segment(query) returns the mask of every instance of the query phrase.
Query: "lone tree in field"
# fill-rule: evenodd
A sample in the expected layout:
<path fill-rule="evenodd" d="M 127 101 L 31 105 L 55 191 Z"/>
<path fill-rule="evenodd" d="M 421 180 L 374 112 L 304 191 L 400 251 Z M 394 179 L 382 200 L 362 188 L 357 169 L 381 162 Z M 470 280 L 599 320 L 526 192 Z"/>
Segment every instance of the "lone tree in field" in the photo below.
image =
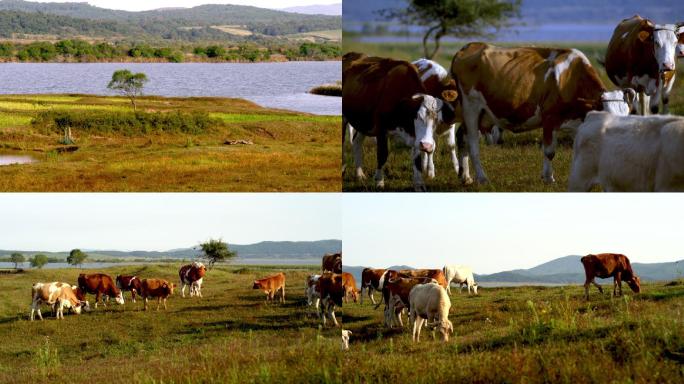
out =
<path fill-rule="evenodd" d="M 108 85 L 108 88 L 118 92 L 122 95 L 129 98 L 132 104 L 135 113 L 137 111 L 136 106 L 136 97 L 142 95 L 142 91 L 145 83 L 149 81 L 147 77 L 144 73 L 138 73 L 134 74 L 128 70 L 119 70 L 113 73 L 112 79 Z"/>
<path fill-rule="evenodd" d="M 209 260 L 209 268 L 213 267 L 216 262 L 220 262 L 228 260 L 237 256 L 237 253 L 228 249 L 228 244 L 219 239 L 217 240 L 211 239 L 207 242 L 199 244 L 204 255 L 203 257 Z"/>
<path fill-rule="evenodd" d="M 88 257 L 88 255 L 80 250 L 81 249 L 73 249 L 70 253 L 66 260 L 70 265 L 81 265 L 81 267 L 83 263 Z"/>
<path fill-rule="evenodd" d="M 10 257 L 11 262 L 15 264 L 15 269 L 18 269 L 18 264 L 21 263 L 25 262 L 26 259 L 24 255 L 20 253 L 14 252 L 16 253 L 12 253 Z"/>
<path fill-rule="evenodd" d="M 30 261 L 31 266 L 35 268 L 41 269 L 43 266 L 47 264 L 49 260 L 48 259 L 46 255 L 42 254 L 37 254 L 33 256 L 33 257 Z"/>
<path fill-rule="evenodd" d="M 497 31 L 503 27 L 510 25 L 508 20 L 519 15 L 521 0 L 408 0 L 408 7 L 400 9 L 386 9 L 379 11 L 380 15 L 389 20 L 397 20 L 406 25 L 419 25 L 427 28 L 423 38 L 423 45 L 425 58 L 431 59 L 440 51 L 440 40 L 447 35 L 464 38 L 482 36 L 486 37 L 491 36 L 491 30 Z M 430 50 L 430 39 L 434 40 L 434 48 Z"/>

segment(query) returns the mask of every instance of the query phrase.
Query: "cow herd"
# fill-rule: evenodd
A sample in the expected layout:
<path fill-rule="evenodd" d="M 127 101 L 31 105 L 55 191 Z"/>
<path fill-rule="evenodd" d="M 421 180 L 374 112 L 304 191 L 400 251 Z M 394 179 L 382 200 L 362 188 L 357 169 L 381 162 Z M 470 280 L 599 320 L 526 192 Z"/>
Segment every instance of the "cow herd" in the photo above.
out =
<path fill-rule="evenodd" d="M 463 265 L 446 265 L 441 269 L 405 269 L 401 270 L 364 268 L 362 273 L 360 305 L 363 305 L 364 290 L 377 309 L 384 303 L 383 325 L 388 328 L 403 327 L 402 313 L 407 313 L 413 341 L 418 343 L 421 329 L 425 326 L 438 333 L 443 341 L 448 341 L 453 331 L 453 325 L 448 317 L 451 306 L 451 284 L 458 284 L 461 288 L 466 285 L 469 293 L 477 294 L 477 286 L 472 269 Z M 622 295 L 622 280 L 636 293 L 640 292 L 640 279 L 633 271 L 629 259 L 623 254 L 606 253 L 595 255 L 591 254 L 581 258 L 586 278 L 584 285 L 586 299 L 589 299 L 589 286 L 594 283 L 602 293 L 602 288 L 596 283 L 595 278 L 614 278 L 613 296 Z M 376 304 L 373 294 L 374 290 L 382 293 L 382 300 Z M 349 334 L 346 343 L 348 344 Z"/>
<path fill-rule="evenodd" d="M 542 180 L 548 183 L 555 182 L 552 162 L 556 152 L 557 132 L 567 130 L 575 136 L 569 191 L 587 191 L 598 185 L 605 191 L 659 191 L 684 190 L 684 118 L 669 115 L 669 98 L 676 76 L 676 59 L 684 56 L 684 24 L 656 24 L 637 15 L 619 23 L 610 41 L 603 62 L 608 78 L 620 89 L 608 90 L 584 53 L 576 49 L 529 47 L 507 48 L 476 42 L 466 44 L 453 57 L 449 72 L 434 61 L 423 59 L 412 62 L 369 56 L 355 52 L 347 53 L 343 59 L 343 143 L 346 132 L 351 133 L 356 179 L 364 180 L 362 143 L 366 136 L 376 137 L 377 147 L 376 186 L 382 188 L 385 184 L 383 169 L 388 157 L 388 137 L 394 135 L 405 141 L 411 148 L 414 188 L 418 191 L 426 190 L 424 176 L 435 178 L 433 157 L 437 136 L 445 135 L 454 170 L 464 184 L 471 184 L 470 165 L 472 160 L 476 181 L 481 184 L 489 181 L 480 158 L 479 143 L 481 134 L 491 143 L 497 143 L 504 129 L 515 133 L 542 128 Z M 666 116 L 647 116 L 661 111 Z"/>

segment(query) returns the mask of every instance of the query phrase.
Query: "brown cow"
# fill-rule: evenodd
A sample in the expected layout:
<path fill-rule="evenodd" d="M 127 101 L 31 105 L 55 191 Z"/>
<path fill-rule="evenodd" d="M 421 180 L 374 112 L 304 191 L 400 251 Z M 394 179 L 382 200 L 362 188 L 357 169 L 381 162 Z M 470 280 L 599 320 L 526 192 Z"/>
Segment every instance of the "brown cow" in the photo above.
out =
<path fill-rule="evenodd" d="M 365 288 L 372 304 L 376 304 L 373 295 L 373 291 L 376 290 L 380 291 L 379 285 L 379 281 L 382 276 L 386 270 L 382 269 L 364 268 L 361 277 L 362 277 L 360 299 L 361 304 L 363 304 L 363 293 Z"/>
<path fill-rule="evenodd" d="M 137 276 L 129 275 L 118 275 L 116 278 L 116 286 L 122 291 L 131 291 L 132 302 L 135 303 L 136 301 L 136 294 L 141 294 L 141 280 Z"/>
<path fill-rule="evenodd" d="M 121 305 L 124 304 L 123 292 L 117 287 L 112 278 L 108 275 L 100 273 L 93 274 L 80 274 L 78 278 L 78 286 L 83 292 L 96 295 L 95 309 L 97 306 L 101 296 L 114 297 L 116 302 Z M 106 305 L 103 299 L 103 305 Z"/>
<path fill-rule="evenodd" d="M 185 265 L 180 268 L 179 273 L 181 284 L 181 291 L 182 297 L 186 297 L 184 293 L 186 286 L 190 285 L 190 297 L 197 296 L 202 297 L 201 292 L 201 286 L 206 272 L 206 268 L 204 264 L 200 262 L 194 262 L 191 264 Z"/>
<path fill-rule="evenodd" d="M 581 258 L 581 262 L 585 268 L 586 280 L 584 284 L 586 300 L 589 300 L 589 287 L 592 282 L 603 294 L 601 286 L 595 282 L 595 277 L 604 278 L 614 277 L 614 287 L 613 296 L 616 296 L 616 289 L 619 289 L 619 294 L 622 295 L 621 283 L 623 279 L 635 293 L 640 293 L 640 279 L 633 271 L 629 260 L 624 254 L 604 253 L 595 255 L 590 254 Z"/>
<path fill-rule="evenodd" d="M 323 325 L 325 327 L 328 316 L 332 319 L 334 326 L 339 326 L 334 313 L 335 306 L 341 307 L 343 298 L 345 292 L 342 280 L 342 275 L 333 273 L 323 273 L 316 283 L 321 297 L 321 306 L 320 308 Z"/>
<path fill-rule="evenodd" d="M 446 278 L 442 270 L 438 269 L 409 269 L 405 270 L 400 270 L 399 272 L 402 277 L 412 277 L 417 278 L 421 277 L 434 279 L 441 286 L 446 289 L 448 285 Z"/>
<path fill-rule="evenodd" d="M 148 302 L 149 298 L 157 298 L 158 302 L 157 309 L 158 311 L 162 299 L 165 311 L 167 308 L 166 302 L 168 297 L 173 294 L 173 292 L 175 285 L 163 279 L 158 279 L 150 278 L 142 280 L 141 288 L 142 290 L 141 295 L 144 301 L 144 310 L 146 311 L 148 307 Z"/>
<path fill-rule="evenodd" d="M 352 274 L 347 272 L 343 272 L 342 275 L 343 285 L 345 292 L 344 298 L 344 302 L 347 303 L 348 301 L 348 297 L 351 296 L 354 302 L 357 302 L 358 295 L 358 291 L 356 287 L 356 283 L 354 278 Z"/>
<path fill-rule="evenodd" d="M 322 272 L 342 273 L 342 257 L 341 253 L 336 253 L 334 254 L 327 254 L 323 256 L 322 261 Z"/>
<path fill-rule="evenodd" d="M 281 293 L 281 303 L 284 303 L 285 299 L 285 283 L 286 279 L 284 273 L 281 272 L 274 275 L 265 278 L 254 280 L 253 289 L 259 289 L 263 291 L 266 295 L 266 302 L 270 301 L 273 302 L 276 294 L 279 290 Z"/>
<path fill-rule="evenodd" d="M 71 285 L 66 283 L 56 282 L 50 283 L 35 283 L 32 287 L 32 300 L 30 318 L 32 322 L 36 311 L 40 320 L 43 320 L 40 308 L 42 304 L 46 304 L 50 305 L 57 319 L 64 319 L 63 312 L 64 308 L 73 309 L 76 314 L 81 314 L 82 309 L 89 310 L 88 302 L 80 300 L 75 294 Z"/>
<path fill-rule="evenodd" d="M 416 285 L 421 284 L 437 282 L 434 278 L 421 276 L 422 277 L 394 277 L 389 279 L 382 289 L 383 299 L 385 304 L 384 315 L 385 326 L 392 328 L 397 321 L 403 328 L 403 322 L 401 318 L 401 313 L 405 309 L 409 309 L 409 296 L 410 292 Z M 406 276 L 399 273 L 398 276 Z M 376 309 L 380 304 L 379 302 Z"/>

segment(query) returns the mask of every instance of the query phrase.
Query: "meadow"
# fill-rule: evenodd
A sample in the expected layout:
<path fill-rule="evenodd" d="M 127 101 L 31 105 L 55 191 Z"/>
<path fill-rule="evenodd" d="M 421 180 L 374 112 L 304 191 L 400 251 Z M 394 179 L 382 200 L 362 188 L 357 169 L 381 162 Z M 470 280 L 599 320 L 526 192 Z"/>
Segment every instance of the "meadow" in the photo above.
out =
<path fill-rule="evenodd" d="M 0 191 L 46 191 L 55 192 L 78 191 L 170 191 L 185 192 L 208 191 L 226 192 L 231 191 L 340 191 L 339 129 L 341 121 L 339 116 L 322 116 L 264 108 L 246 100 L 225 98 L 188 98 L 140 97 L 137 102 L 142 117 L 136 118 L 127 99 L 120 97 L 77 95 L 2 95 L 0 99 L 0 154 L 29 154 L 37 158 L 34 164 L 0 166 Z M 81 123 L 87 130 L 75 125 L 71 131 L 78 150 L 69 153 L 59 144 L 64 134 L 55 125 L 56 117 L 66 117 L 71 124 Z M 225 145 L 231 141 L 253 143 L 249 145 Z M 163 127 L 168 121 L 178 125 L 173 129 Z M 126 123 L 126 129 L 117 129 L 116 125 Z M 144 120 L 142 125 L 135 120 Z"/>
<path fill-rule="evenodd" d="M 612 281 L 598 279 L 606 293 L 602 295 L 592 286 L 590 301 L 585 301 L 583 286 L 547 287 L 480 288 L 479 295 L 458 294 L 458 288 L 452 291 L 450 316 L 455 332 L 446 344 L 424 328 L 419 343 L 412 343 L 410 327 L 389 329 L 382 326 L 382 306 L 375 311 L 370 301 L 364 299 L 364 304 L 345 304 L 345 328 L 353 331 L 349 351 L 344 354 L 343 365 L 355 368 L 343 370 L 342 380 L 346 382 L 366 382 L 389 383 L 406 381 L 410 377 L 410 382 L 477 382 L 535 383 L 542 382 L 577 383 L 606 382 L 621 383 L 638 382 L 681 383 L 684 379 L 684 281 L 643 284 L 641 294 L 611 298 L 608 292 Z M 630 290 L 623 284 L 626 293 Z"/>
<path fill-rule="evenodd" d="M 533 131 L 517 134 L 505 130 L 503 144 L 495 146 L 487 146 L 482 139 L 480 145 L 482 163 L 490 182 L 485 185 L 462 185 L 454 172 L 444 138 L 438 138 L 436 153 L 434 157 L 436 176 L 434 180 L 426 180 L 428 191 L 547 192 L 558 192 L 567 191 L 567 183 L 571 166 L 573 137 L 567 133 L 561 133 L 553 164 L 556 184 L 545 184 L 541 179 L 542 163 L 541 140 L 541 128 Z M 413 191 L 412 174 L 412 162 L 410 156 L 410 149 L 399 140 L 390 140 L 390 152 L 385 171 L 385 191 Z M 362 52 L 369 55 L 387 57 L 410 61 L 423 57 L 423 49 L 421 43 L 368 43 L 350 39 L 344 39 L 344 52 Z M 377 191 L 373 177 L 376 165 L 375 144 L 372 139 L 364 142 L 364 171 L 368 179 L 364 182 L 359 182 L 355 179 L 350 143 L 345 144 L 347 170 L 343 177 L 343 191 Z M 546 46 L 576 48 L 584 52 L 599 73 L 604 84 L 609 89 L 616 88 L 608 78 L 604 69 L 598 62 L 604 58 L 607 44 L 583 43 L 520 43 L 516 46 Z M 681 81 L 684 76 L 684 64 L 677 67 L 677 77 L 670 98 L 670 113 L 684 116 L 684 86 Z M 434 59 L 448 70 L 454 55 L 463 44 L 448 42 L 443 44 L 441 51 Z M 475 175 L 471 164 L 471 176 Z M 512 44 L 500 44 L 507 47 Z"/>
<path fill-rule="evenodd" d="M 156 311 L 155 301 L 145 313 L 142 301 L 130 302 L 130 293 L 125 293 L 126 304 L 120 306 L 113 303 L 81 315 L 65 314 L 65 319 L 59 321 L 48 315 L 49 308 L 43 307 L 44 321 L 28 321 L 31 285 L 35 282 L 62 281 L 75 283 L 79 273 L 90 273 L 95 271 L 73 269 L 28 271 L 24 273 L 0 276 L 0 339 L 0 382 L 9 383 L 40 382 L 63 382 L 80 383 L 107 382 L 115 378 L 134 383 L 179 383 L 196 382 L 251 383 L 255 382 L 312 383 L 340 382 L 342 372 L 339 328 L 322 328 L 318 319 L 307 309 L 304 294 L 304 283 L 307 275 L 319 271 L 319 267 L 255 266 L 217 266 L 207 272 L 202 289 L 203 298 L 186 297 L 181 298 L 178 286 L 167 303 L 169 309 Z M 278 271 L 284 271 L 287 278 L 285 304 L 265 304 L 263 292 L 252 289 L 253 279 L 264 277 Z M 110 268 L 101 271 L 114 277 L 122 273 L 163 278 L 178 284 L 178 265 L 148 265 Z M 87 295 L 92 304 L 95 296 Z"/>

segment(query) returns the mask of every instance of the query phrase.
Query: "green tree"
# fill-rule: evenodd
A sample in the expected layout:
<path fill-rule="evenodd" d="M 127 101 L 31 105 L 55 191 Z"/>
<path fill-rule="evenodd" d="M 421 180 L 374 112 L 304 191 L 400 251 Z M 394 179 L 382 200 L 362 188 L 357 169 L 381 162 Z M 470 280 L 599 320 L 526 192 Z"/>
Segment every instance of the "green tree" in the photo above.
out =
<path fill-rule="evenodd" d="M 199 244 L 201 249 L 204 254 L 203 257 L 209 260 L 209 265 L 210 269 L 216 262 L 222 262 L 233 258 L 237 256 L 237 253 L 228 249 L 228 244 L 222 241 L 222 239 L 211 239 L 207 242 Z"/>
<path fill-rule="evenodd" d="M 108 85 L 108 88 L 117 91 L 124 96 L 130 99 L 135 113 L 137 111 L 135 100 L 137 96 L 142 95 L 142 91 L 145 83 L 149 81 L 147 77 L 144 73 L 138 73 L 134 74 L 128 70 L 119 70 L 113 73 L 112 79 Z"/>
<path fill-rule="evenodd" d="M 70 253 L 66 260 L 71 265 L 82 265 L 84 261 L 88 258 L 88 255 L 80 250 L 81 249 L 73 249 Z"/>
<path fill-rule="evenodd" d="M 400 9 L 385 9 L 380 11 L 381 15 L 390 20 L 398 20 L 403 24 L 425 26 L 426 30 L 423 39 L 425 57 L 431 59 L 439 52 L 441 39 L 447 35 L 464 38 L 482 36 L 490 36 L 489 32 L 493 30 L 497 31 L 503 27 L 510 25 L 509 18 L 519 16 L 521 0 L 408 0 L 408 7 Z M 430 50 L 429 43 L 430 38 L 434 43 L 434 48 Z"/>
<path fill-rule="evenodd" d="M 33 257 L 30 261 L 30 263 L 32 267 L 41 269 L 44 265 L 48 263 L 49 261 L 47 256 L 43 254 L 37 254 L 33 256 Z"/>
<path fill-rule="evenodd" d="M 15 269 L 18 269 L 18 264 L 21 263 L 25 262 L 25 257 L 23 254 L 16 252 L 14 253 L 12 253 L 10 257 L 11 262 L 15 264 Z"/>
<path fill-rule="evenodd" d="M 214 45 L 206 48 L 205 52 L 207 56 L 207 57 L 211 58 L 222 57 L 226 54 L 225 50 L 222 46 Z"/>

